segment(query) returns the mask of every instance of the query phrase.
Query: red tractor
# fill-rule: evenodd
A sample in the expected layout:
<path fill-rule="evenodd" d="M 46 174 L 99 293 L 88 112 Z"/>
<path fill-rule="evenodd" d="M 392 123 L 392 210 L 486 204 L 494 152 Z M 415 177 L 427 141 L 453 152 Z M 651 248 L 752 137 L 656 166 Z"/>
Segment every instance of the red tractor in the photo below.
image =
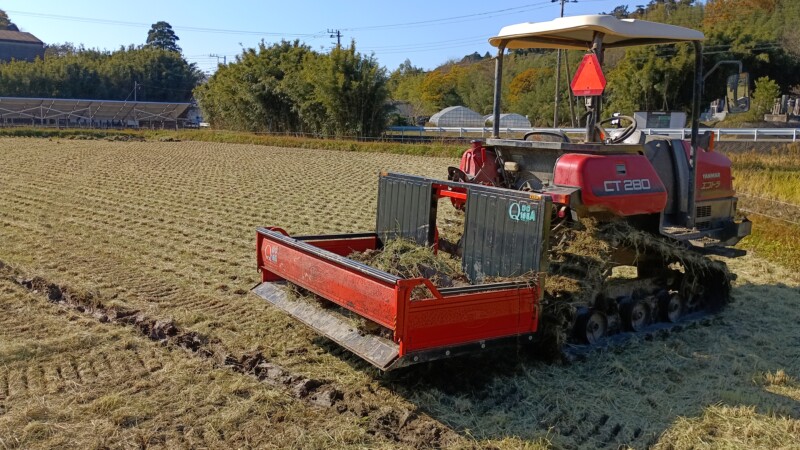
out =
<path fill-rule="evenodd" d="M 524 23 L 505 27 L 489 42 L 497 48 L 493 129 L 492 138 L 476 143 L 463 154 L 459 168 L 450 167 L 448 175 L 449 180 L 497 186 L 549 195 L 552 199 L 555 212 L 551 227 L 563 221 L 575 223 L 588 217 L 602 223 L 621 221 L 691 251 L 738 256 L 745 252 L 729 248 L 751 232 L 751 221 L 736 219 L 737 200 L 733 186 L 730 159 L 714 151 L 713 134 L 699 134 L 700 99 L 703 86 L 702 33 L 682 27 L 603 15 L 562 18 L 542 23 Z M 628 282 L 596 280 L 602 287 L 592 297 L 575 303 L 571 334 L 592 343 L 621 328 L 639 330 L 661 320 L 673 321 L 682 315 L 726 302 L 729 295 L 729 282 L 722 268 L 691 267 L 686 257 L 674 254 L 669 257 L 657 251 L 658 241 L 649 243 L 650 249 L 621 248 L 607 264 L 606 276 L 616 266 L 635 266 L 639 276 Z M 677 43 L 692 43 L 696 57 L 690 140 L 645 135 L 637 130 L 637 122 L 629 116 L 617 116 L 601 119 L 601 103 L 605 80 L 601 70 L 605 49 L 639 45 Z M 548 130 L 528 132 L 520 139 L 501 138 L 501 93 L 503 60 L 506 50 L 531 48 L 568 49 L 587 51 L 571 85 L 573 93 L 586 99 L 586 130 L 583 142 L 573 142 L 565 134 Z M 624 128 L 607 130 L 602 126 L 614 120 L 627 124 Z M 555 260 L 574 266 L 581 262 L 556 255 Z M 616 301 L 603 301 L 611 290 Z M 704 272 L 704 276 L 687 276 L 687 272 Z M 678 274 L 670 264 L 683 265 Z M 577 277 L 588 276 L 579 270 Z"/>
<path fill-rule="evenodd" d="M 654 233 L 699 247 L 729 247 L 750 233 L 750 221 L 735 221 L 736 206 L 729 158 L 714 152 L 713 134 L 699 135 L 700 96 L 702 89 L 702 33 L 681 27 L 603 15 L 559 18 L 550 22 L 520 24 L 506 27 L 489 42 L 497 48 L 493 135 L 484 144 L 477 142 L 462 155 L 460 167 L 450 169 L 448 179 L 481 183 L 513 189 L 546 193 L 552 197 L 561 215 L 568 211 L 574 218 L 596 216 L 600 218 L 621 217 L 649 223 Z M 637 132 L 635 120 L 626 115 L 600 120 L 603 78 L 581 77 L 582 67 L 588 67 L 585 72 L 599 70 L 605 48 L 616 48 L 635 45 L 674 43 L 691 42 L 695 47 L 696 65 L 691 140 L 672 139 L 661 136 L 647 136 Z M 500 99 L 503 58 L 506 50 L 528 48 L 579 49 L 588 51 L 573 83 L 573 91 L 597 94 L 586 97 L 586 132 L 583 142 L 571 142 L 566 135 L 550 131 L 529 132 L 521 140 L 500 138 Z M 601 126 L 613 120 L 627 121 L 627 126 L 621 130 L 605 130 Z M 551 142 L 527 139 L 548 136 Z"/>
<path fill-rule="evenodd" d="M 699 252 L 736 253 L 731 247 L 750 232 L 750 221 L 737 219 L 730 160 L 715 152 L 710 134 L 699 135 L 700 96 L 702 89 L 702 32 L 658 23 L 601 15 L 563 18 L 541 23 L 525 23 L 506 27 L 489 42 L 497 47 L 493 134 L 486 142 L 476 142 L 464 154 L 459 168 L 449 168 L 448 181 L 394 174 L 380 174 L 376 232 L 331 236 L 293 237 L 280 228 L 260 228 L 257 233 L 257 261 L 263 282 L 253 292 L 383 370 L 479 351 L 510 342 L 541 341 L 546 334 L 593 345 L 617 333 L 641 331 L 683 320 L 726 303 L 730 294 L 730 277 L 723 263 L 709 261 Z M 631 117 L 614 117 L 627 122 L 627 127 L 610 131 L 602 127 L 611 119 L 601 119 L 602 65 L 604 48 L 690 42 L 696 55 L 691 141 L 642 134 Z M 521 139 L 501 138 L 501 95 L 503 58 L 506 50 L 530 48 L 577 49 L 588 52 L 571 88 L 586 99 L 586 130 L 583 142 L 574 142 L 558 131 L 533 131 Z M 453 247 L 472 286 L 440 288 L 424 278 L 403 279 L 346 258 L 350 253 L 378 249 L 387 241 L 399 237 L 442 249 L 436 218 L 440 198 L 448 200 L 464 211 L 462 238 Z M 279 285 L 287 280 L 388 331 L 380 336 L 361 333 L 331 310 L 289 300 Z M 605 231 L 611 242 L 602 262 L 569 252 L 570 233 L 585 227 L 587 219 Z M 569 274 L 577 283 L 590 287 L 578 293 L 548 289 L 547 273 Z M 621 265 L 635 267 L 634 276 L 615 277 L 614 270 Z M 412 299 L 411 290 L 422 285 L 431 293 L 427 299 Z M 510 276 L 533 273 L 527 280 L 495 281 Z"/>

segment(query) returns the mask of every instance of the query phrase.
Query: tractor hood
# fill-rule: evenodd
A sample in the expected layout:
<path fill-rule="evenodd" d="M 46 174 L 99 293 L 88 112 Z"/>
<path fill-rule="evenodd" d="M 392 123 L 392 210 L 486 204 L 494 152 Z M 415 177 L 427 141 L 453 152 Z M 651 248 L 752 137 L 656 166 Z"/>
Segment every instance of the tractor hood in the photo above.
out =
<path fill-rule="evenodd" d="M 661 23 L 632 19 L 621 19 L 608 15 L 583 15 L 559 18 L 545 22 L 516 24 L 503 27 L 498 35 L 489 39 L 490 44 L 498 48 L 504 42 L 507 49 L 541 48 L 586 50 L 592 47 L 595 32 L 604 33 L 603 46 L 609 48 L 694 41 L 704 41 L 704 33 L 695 30 Z"/>

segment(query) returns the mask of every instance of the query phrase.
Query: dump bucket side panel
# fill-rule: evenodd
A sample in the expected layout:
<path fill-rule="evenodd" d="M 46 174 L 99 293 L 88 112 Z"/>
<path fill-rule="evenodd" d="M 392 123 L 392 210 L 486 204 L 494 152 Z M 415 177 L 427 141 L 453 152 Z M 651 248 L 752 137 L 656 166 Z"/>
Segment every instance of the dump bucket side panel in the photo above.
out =
<path fill-rule="evenodd" d="M 367 250 L 374 250 L 377 248 L 378 240 L 376 233 L 366 233 L 357 235 L 350 235 L 332 236 L 325 238 L 318 236 L 298 236 L 294 238 L 319 248 L 341 256 L 347 256 L 355 252 L 361 253 Z"/>
<path fill-rule="evenodd" d="M 385 327 L 394 330 L 397 316 L 397 304 L 395 288 L 395 282 L 389 275 L 367 267 L 361 267 L 343 257 L 272 232 L 259 230 L 258 258 L 261 271 L 291 282 Z M 262 281 L 269 281 L 264 275 Z M 381 279 L 381 274 L 385 275 L 385 279 Z"/>
<path fill-rule="evenodd" d="M 418 351 L 535 332 L 538 326 L 537 305 L 539 296 L 538 285 L 516 289 L 496 290 L 423 301 L 410 301 L 406 306 L 406 317 L 404 321 L 404 331 L 403 354 Z"/>

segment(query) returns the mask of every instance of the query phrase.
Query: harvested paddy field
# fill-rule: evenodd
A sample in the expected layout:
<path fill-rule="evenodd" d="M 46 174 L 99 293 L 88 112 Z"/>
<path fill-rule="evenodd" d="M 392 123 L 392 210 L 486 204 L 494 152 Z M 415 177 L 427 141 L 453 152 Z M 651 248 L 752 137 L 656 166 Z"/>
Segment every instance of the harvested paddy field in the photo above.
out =
<path fill-rule="evenodd" d="M 490 447 L 681 448 L 725 446 L 731 447 L 796 448 L 800 437 L 800 286 L 796 274 L 755 255 L 727 262 L 739 277 L 734 286 L 734 302 L 718 316 L 678 332 L 632 340 L 612 350 L 595 352 L 571 364 L 552 364 L 513 351 L 416 367 L 383 376 L 355 357 L 316 335 L 248 292 L 259 279 L 255 269 L 255 227 L 275 224 L 297 234 L 367 231 L 374 228 L 378 171 L 386 170 L 441 178 L 452 159 L 194 142 L 112 142 L 0 138 L 0 448 L 91 447 L 384 447 Z"/>

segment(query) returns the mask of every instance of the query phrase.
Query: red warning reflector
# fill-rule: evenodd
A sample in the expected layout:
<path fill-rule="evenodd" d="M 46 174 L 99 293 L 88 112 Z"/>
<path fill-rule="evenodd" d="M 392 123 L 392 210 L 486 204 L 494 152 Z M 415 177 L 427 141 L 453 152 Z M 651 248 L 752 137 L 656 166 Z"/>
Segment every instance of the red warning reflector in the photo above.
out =
<path fill-rule="evenodd" d="M 598 96 L 602 94 L 606 86 L 606 80 L 602 72 L 601 67 L 596 55 L 593 53 L 587 53 L 584 57 L 576 72 L 571 84 L 571 88 L 575 96 Z"/>

